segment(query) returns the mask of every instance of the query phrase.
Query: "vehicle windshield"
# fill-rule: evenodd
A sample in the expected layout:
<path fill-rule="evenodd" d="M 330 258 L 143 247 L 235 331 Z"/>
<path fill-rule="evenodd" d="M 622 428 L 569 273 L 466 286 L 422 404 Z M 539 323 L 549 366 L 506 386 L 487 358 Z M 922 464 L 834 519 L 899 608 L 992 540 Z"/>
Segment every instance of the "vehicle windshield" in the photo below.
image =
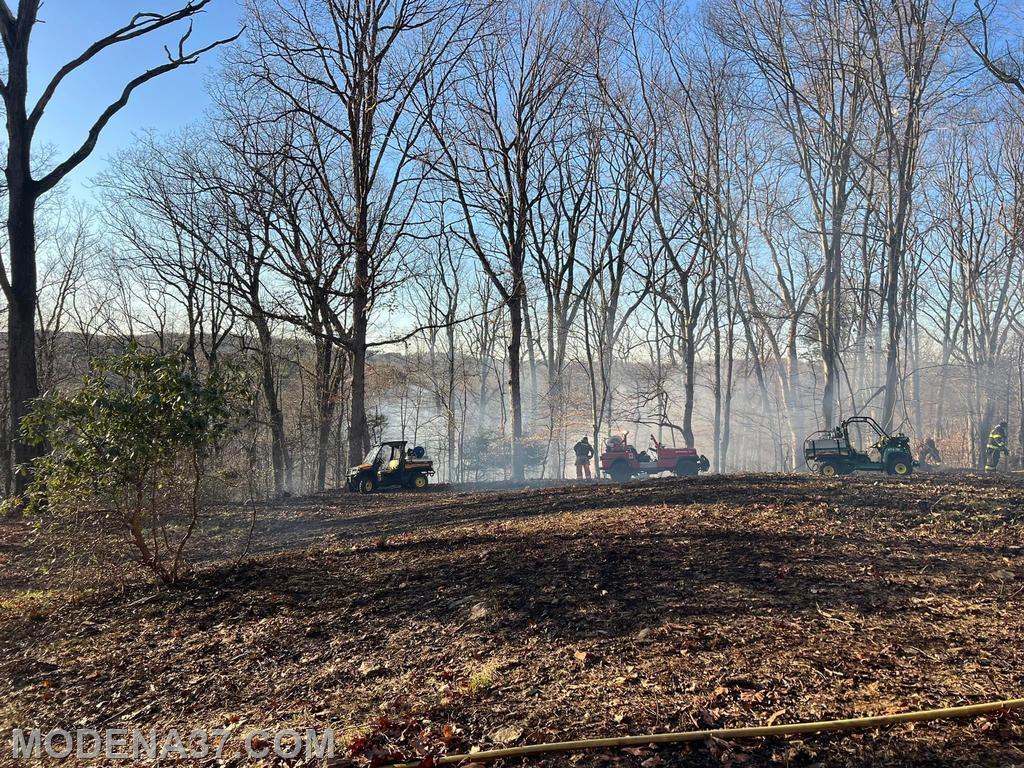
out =
<path fill-rule="evenodd" d="M 362 462 L 364 464 L 374 464 L 376 461 L 380 452 L 380 446 L 375 446 L 367 453 Z"/>

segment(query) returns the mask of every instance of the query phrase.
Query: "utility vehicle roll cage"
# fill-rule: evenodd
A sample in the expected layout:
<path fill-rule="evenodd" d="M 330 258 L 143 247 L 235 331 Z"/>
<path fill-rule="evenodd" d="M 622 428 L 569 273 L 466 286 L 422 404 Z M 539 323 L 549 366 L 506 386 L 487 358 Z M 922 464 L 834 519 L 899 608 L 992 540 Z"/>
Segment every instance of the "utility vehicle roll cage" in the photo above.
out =
<path fill-rule="evenodd" d="M 841 422 L 840 428 L 844 433 L 848 435 L 849 427 L 852 424 L 861 423 L 866 424 L 880 437 L 887 439 L 891 439 L 892 435 L 887 432 L 876 420 L 868 416 L 853 416 Z"/>

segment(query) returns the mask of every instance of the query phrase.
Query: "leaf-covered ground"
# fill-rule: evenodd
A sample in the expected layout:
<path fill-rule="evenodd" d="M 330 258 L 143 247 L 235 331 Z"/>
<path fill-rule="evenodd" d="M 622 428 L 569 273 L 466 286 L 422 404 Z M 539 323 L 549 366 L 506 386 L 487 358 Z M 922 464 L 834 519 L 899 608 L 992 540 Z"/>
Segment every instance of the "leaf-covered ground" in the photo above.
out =
<path fill-rule="evenodd" d="M 210 564 L 184 590 L 162 591 L 143 585 L 78 594 L 42 591 L 19 567 L 32 540 L 10 526 L 0 560 L 8 569 L 0 617 L 0 725 L 4 727 L 227 727 L 238 735 L 256 727 L 343 728 L 356 766 L 387 754 L 409 757 L 539 741 L 839 718 L 1011 698 L 1024 692 L 1024 482 L 1010 477 L 934 476 L 901 481 L 868 477 L 829 481 L 805 476 L 748 475 L 480 492 L 395 493 L 306 500 L 266 515 L 257 552 L 237 571 Z M 1024 732 L 1013 717 L 997 716 L 862 733 L 556 756 L 533 760 L 530 765 L 631 766 L 991 766 L 1024 765 Z"/>

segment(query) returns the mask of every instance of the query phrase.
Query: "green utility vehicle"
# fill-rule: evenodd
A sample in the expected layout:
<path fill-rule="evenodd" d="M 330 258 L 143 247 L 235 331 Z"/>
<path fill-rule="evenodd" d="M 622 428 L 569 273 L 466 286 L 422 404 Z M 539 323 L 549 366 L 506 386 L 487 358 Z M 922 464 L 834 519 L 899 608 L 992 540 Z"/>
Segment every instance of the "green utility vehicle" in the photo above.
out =
<path fill-rule="evenodd" d="M 407 440 L 384 441 L 371 449 L 362 462 L 350 471 L 347 483 L 349 490 L 364 493 L 371 493 L 377 489 L 391 487 L 401 487 L 418 490 L 426 489 L 429 483 L 428 477 L 434 474 L 433 462 L 425 457 L 425 449 L 419 446 L 407 450 Z"/>
<path fill-rule="evenodd" d="M 864 415 L 845 420 L 833 430 L 818 432 L 805 440 L 804 449 L 805 460 L 809 466 L 823 476 L 830 477 L 861 471 L 874 472 L 885 472 L 890 475 L 907 476 L 911 474 L 916 463 L 912 457 L 908 436 L 901 433 L 890 435 L 873 419 Z M 867 451 L 858 450 L 850 440 L 850 426 L 864 424 L 878 437 L 870 448 L 878 453 L 877 461 Z"/>

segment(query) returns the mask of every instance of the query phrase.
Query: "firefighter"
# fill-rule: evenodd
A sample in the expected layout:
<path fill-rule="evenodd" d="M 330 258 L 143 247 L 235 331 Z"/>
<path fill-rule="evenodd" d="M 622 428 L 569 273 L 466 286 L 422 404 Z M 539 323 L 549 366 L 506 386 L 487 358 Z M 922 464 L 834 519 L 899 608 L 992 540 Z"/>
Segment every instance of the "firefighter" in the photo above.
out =
<path fill-rule="evenodd" d="M 937 447 L 933 438 L 929 436 L 919 451 L 919 456 L 918 461 L 922 466 L 931 465 L 942 465 L 942 459 Z"/>
<path fill-rule="evenodd" d="M 590 461 L 594 455 L 593 449 L 585 435 L 574 447 L 576 474 L 577 479 L 591 479 Z"/>
<path fill-rule="evenodd" d="M 985 471 L 993 471 L 997 469 L 1001 454 L 1008 454 L 1007 437 L 1007 423 L 1004 421 L 998 424 L 992 431 L 989 436 L 987 446 Z"/>

